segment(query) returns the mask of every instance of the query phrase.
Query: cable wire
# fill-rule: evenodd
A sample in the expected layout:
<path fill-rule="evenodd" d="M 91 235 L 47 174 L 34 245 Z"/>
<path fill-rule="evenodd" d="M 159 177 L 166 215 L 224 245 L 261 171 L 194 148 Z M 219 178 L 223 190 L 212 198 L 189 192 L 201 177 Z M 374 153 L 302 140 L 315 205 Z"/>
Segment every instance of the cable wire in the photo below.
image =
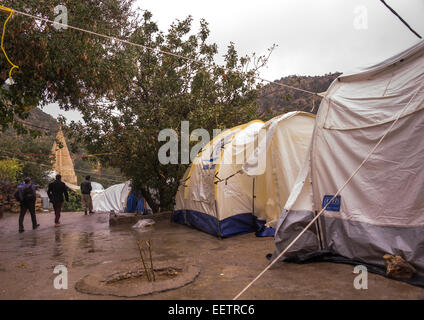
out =
<path fill-rule="evenodd" d="M 37 16 L 24 12 L 13 9 L 12 10 L 17 14 L 37 20 L 41 21 L 58 26 L 75 30 L 99 37 L 107 39 L 113 42 L 114 41 L 148 50 L 150 51 L 159 53 L 188 61 L 193 63 L 197 63 L 205 66 L 209 66 L 205 62 L 170 52 L 163 50 L 154 48 L 144 45 L 132 42 L 112 36 L 107 35 L 81 28 L 70 25 L 57 22 L 44 18 Z M 291 89 L 310 94 L 314 95 L 318 95 L 318 93 L 288 85 L 274 81 L 265 79 L 260 77 L 254 76 L 255 79 L 272 84 Z M 242 72 L 233 70 L 219 65 L 219 68 L 227 72 L 232 72 L 241 74 Z"/>

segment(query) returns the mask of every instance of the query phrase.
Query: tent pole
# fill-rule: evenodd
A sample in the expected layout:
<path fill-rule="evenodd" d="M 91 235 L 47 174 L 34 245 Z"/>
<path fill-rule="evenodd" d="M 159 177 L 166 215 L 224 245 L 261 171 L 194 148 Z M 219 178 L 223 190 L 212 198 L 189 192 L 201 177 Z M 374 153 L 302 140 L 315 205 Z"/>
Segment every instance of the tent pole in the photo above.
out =
<path fill-rule="evenodd" d="M 253 177 L 253 183 L 252 198 L 252 213 L 254 217 L 255 215 L 255 177 Z"/>
<path fill-rule="evenodd" d="M 222 240 L 221 232 L 220 227 L 219 219 L 218 217 L 218 213 L 217 200 L 213 201 L 215 202 L 215 211 L 217 223 L 217 235 L 220 240 Z"/>
<path fill-rule="evenodd" d="M 320 250 L 323 250 L 323 247 L 321 234 L 321 230 L 319 222 L 321 220 L 317 219 L 316 223 L 315 221 L 316 227 L 316 229 L 318 237 L 320 248 Z M 318 213 L 315 209 L 315 215 L 316 217 Z"/>

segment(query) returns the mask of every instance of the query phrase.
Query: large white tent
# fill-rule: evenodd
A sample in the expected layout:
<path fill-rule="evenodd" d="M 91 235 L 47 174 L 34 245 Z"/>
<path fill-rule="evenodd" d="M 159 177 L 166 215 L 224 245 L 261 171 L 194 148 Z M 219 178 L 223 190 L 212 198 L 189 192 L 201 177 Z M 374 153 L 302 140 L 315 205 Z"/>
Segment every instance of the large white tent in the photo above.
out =
<path fill-rule="evenodd" d="M 327 208 L 314 226 L 304 234 L 285 256 L 291 259 L 301 259 L 322 252 L 345 261 L 355 261 L 384 269 L 383 257 L 386 253 L 401 256 L 415 267 L 420 276 L 424 275 L 424 143 L 422 136 L 424 124 L 424 41 L 379 64 L 358 72 L 341 76 L 333 82 L 325 94 L 317 115 L 316 124 L 308 156 L 279 220 L 275 237 L 276 250 L 275 255 L 279 254 L 333 197 L 345 183 L 350 180 L 338 197 Z M 384 138 L 373 153 L 371 152 L 383 136 Z M 370 153 L 369 159 L 363 163 Z"/>
<path fill-rule="evenodd" d="M 174 221 L 194 227 L 209 233 L 223 237 L 227 237 L 248 232 L 259 231 L 258 235 L 273 235 L 274 230 L 269 230 L 264 226 L 273 227 L 278 218 L 281 209 L 286 201 L 306 154 L 314 125 L 314 116 L 303 112 L 293 112 L 273 119 L 265 123 L 261 121 L 256 121 L 225 131 L 205 147 L 189 168 L 183 178 L 176 196 L 176 204 L 173 217 Z"/>
<path fill-rule="evenodd" d="M 126 207 L 128 197 L 131 191 L 130 181 L 112 186 L 102 191 L 92 193 L 93 207 L 94 211 L 104 212 L 108 212 L 112 211 L 119 212 L 124 212 Z"/>
<path fill-rule="evenodd" d="M 176 203 L 173 216 L 173 221 L 195 227 L 206 232 L 223 237 L 254 231 L 254 223 L 252 213 L 252 192 L 244 193 L 245 189 L 253 190 L 253 179 L 245 175 L 237 174 L 247 157 L 254 149 L 255 138 L 264 124 L 262 121 L 255 121 L 224 131 L 212 140 L 209 144 L 205 146 L 186 172 L 176 195 Z"/>
<path fill-rule="evenodd" d="M 258 136 L 259 142 L 257 147 L 242 168 L 244 173 L 253 178 L 255 186 L 254 214 L 257 219 L 258 231 L 257 235 L 274 235 L 274 229 L 286 202 L 295 183 L 298 174 L 303 164 L 304 158 L 307 153 L 313 131 L 315 119 L 315 115 L 309 113 L 296 111 L 287 113 L 276 117 L 268 121 L 262 128 L 266 134 Z M 265 223 L 267 228 L 262 227 Z"/>

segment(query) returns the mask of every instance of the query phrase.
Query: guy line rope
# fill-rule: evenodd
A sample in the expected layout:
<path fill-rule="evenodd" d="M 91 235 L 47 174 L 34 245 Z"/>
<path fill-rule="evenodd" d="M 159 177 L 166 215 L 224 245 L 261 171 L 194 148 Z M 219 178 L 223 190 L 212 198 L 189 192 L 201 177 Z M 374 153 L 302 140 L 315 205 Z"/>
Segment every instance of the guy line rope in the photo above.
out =
<path fill-rule="evenodd" d="M 232 299 L 236 300 L 268 270 L 285 254 L 304 233 L 308 230 L 323 213 L 326 209 L 349 183 L 352 179 L 369 159 L 382 142 L 391 131 L 400 118 L 403 113 L 409 106 L 418 93 L 423 87 L 422 84 L 418 89 L 413 95 L 409 101 L 405 106 L 399 113 L 391 125 L 388 129 L 375 145 L 357 168 L 340 188 L 332 198 L 322 209 L 310 222 L 290 243 L 265 269 L 243 289 Z"/>
<path fill-rule="evenodd" d="M 75 30 L 103 38 L 133 46 L 160 53 L 203 65 L 208 67 L 209 65 L 202 61 L 187 57 L 181 55 L 147 46 L 141 44 L 135 43 L 122 39 L 88 30 L 70 25 L 57 22 L 44 18 L 37 16 L 24 12 L 0 6 L 2 8 L 6 11 L 12 10 L 12 12 L 17 14 L 58 26 Z M 318 95 L 318 93 L 299 88 L 274 81 L 269 80 L 254 76 L 254 78 L 261 81 L 295 90 L 313 95 Z M 240 74 L 243 72 L 232 70 L 222 66 L 217 67 L 227 72 L 231 72 Z"/>

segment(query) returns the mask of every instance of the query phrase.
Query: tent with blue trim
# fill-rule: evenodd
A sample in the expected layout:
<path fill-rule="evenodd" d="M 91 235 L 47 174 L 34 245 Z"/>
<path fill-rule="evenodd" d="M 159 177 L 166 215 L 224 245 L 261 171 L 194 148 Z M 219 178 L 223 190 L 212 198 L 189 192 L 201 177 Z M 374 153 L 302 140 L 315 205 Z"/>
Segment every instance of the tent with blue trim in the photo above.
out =
<path fill-rule="evenodd" d="M 416 275 L 407 281 L 424 286 L 424 141 L 422 137 L 424 125 L 424 40 L 412 47 L 376 65 L 339 76 L 322 95 L 323 99 L 319 108 L 307 158 L 290 196 L 281 213 L 275 233 L 275 257 L 285 250 L 303 228 L 315 218 L 318 212 L 321 214 L 315 222 L 284 255 L 282 259 L 294 261 L 331 261 L 365 265 L 370 269 L 386 275 L 386 255 L 400 256 L 416 269 Z"/>
<path fill-rule="evenodd" d="M 314 124 L 314 116 L 304 113 L 291 113 L 282 117 L 275 118 L 266 123 L 259 121 L 255 121 L 224 131 L 205 146 L 186 172 L 182 180 L 176 196 L 176 203 L 173 216 L 175 222 L 191 226 L 211 234 L 221 237 L 227 237 L 256 231 L 258 236 L 272 236 L 275 230 L 266 224 L 277 220 L 290 192 L 295 179 L 306 155 Z M 266 161 L 266 169 L 262 165 L 264 158 L 258 157 L 259 153 L 269 159 L 269 167 Z M 259 170 L 255 170 L 254 159 L 261 164 Z M 280 187 L 284 188 L 285 193 L 273 190 Z M 287 170 L 292 171 L 288 174 L 282 174 Z M 271 141 L 266 144 L 267 138 Z"/>

